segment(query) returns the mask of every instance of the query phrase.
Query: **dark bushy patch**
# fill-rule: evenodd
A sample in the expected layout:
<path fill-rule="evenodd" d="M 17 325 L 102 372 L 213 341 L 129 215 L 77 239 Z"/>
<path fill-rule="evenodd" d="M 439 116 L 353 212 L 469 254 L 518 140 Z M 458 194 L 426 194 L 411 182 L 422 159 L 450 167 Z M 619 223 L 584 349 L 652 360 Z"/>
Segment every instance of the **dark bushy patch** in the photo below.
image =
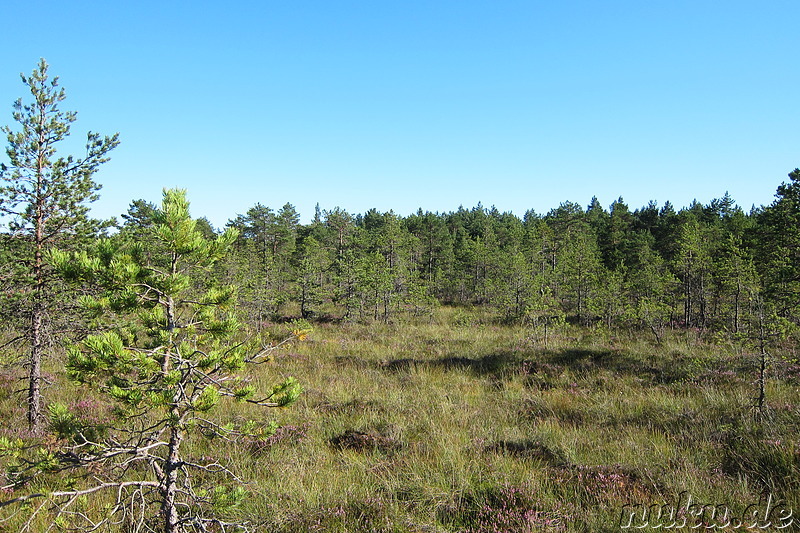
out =
<path fill-rule="evenodd" d="M 554 450 L 537 441 L 528 440 L 522 441 L 517 441 L 501 440 L 486 446 L 485 451 L 490 452 L 509 455 L 522 458 L 536 459 L 549 466 L 562 466 L 567 464 L 568 462 L 564 455 L 558 450 Z"/>
<path fill-rule="evenodd" d="M 392 452 L 401 448 L 401 444 L 396 440 L 382 434 L 375 430 L 364 431 L 354 430 L 348 430 L 343 433 L 330 439 L 330 444 L 335 448 L 341 450 L 348 449 L 363 452 L 373 451 Z"/>
<path fill-rule="evenodd" d="M 249 451 L 254 454 L 262 454 L 279 445 L 295 445 L 307 439 L 309 426 L 307 423 L 302 425 L 291 425 L 279 426 L 272 435 L 262 438 L 253 438 L 246 441 L 246 445 Z"/>
<path fill-rule="evenodd" d="M 382 362 L 379 366 L 386 370 L 395 372 L 404 371 L 417 366 L 433 368 L 440 368 L 450 371 L 466 370 L 478 376 L 500 376 L 516 366 L 516 358 L 508 353 L 495 353 L 476 358 L 472 358 L 455 355 L 429 360 L 425 359 L 401 358 Z"/>
<path fill-rule="evenodd" d="M 662 490 L 650 481 L 644 479 L 636 470 L 623 465 L 569 465 L 554 469 L 553 479 L 556 483 L 555 488 L 562 493 L 563 498 L 571 501 L 577 499 L 584 502 L 591 502 L 598 504 L 624 500 L 643 501 L 648 501 L 653 494 L 657 494 Z"/>
<path fill-rule="evenodd" d="M 501 485 L 487 488 L 466 494 L 457 502 L 440 510 L 438 514 L 439 520 L 442 524 L 459 533 L 514 533 L 551 532 L 566 531 L 571 517 L 559 509 L 547 509 L 541 501 L 536 497 L 535 490 L 527 486 Z"/>

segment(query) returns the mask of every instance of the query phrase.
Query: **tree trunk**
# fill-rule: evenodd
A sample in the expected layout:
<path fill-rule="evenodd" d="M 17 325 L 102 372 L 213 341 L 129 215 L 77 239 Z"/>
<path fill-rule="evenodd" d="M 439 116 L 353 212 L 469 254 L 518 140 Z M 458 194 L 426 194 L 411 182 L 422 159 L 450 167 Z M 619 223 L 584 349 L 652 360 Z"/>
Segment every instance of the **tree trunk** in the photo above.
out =
<path fill-rule="evenodd" d="M 35 246 L 33 268 L 33 275 L 35 282 L 33 306 L 31 312 L 31 348 L 29 362 L 28 419 L 30 432 L 37 433 L 41 430 L 42 421 L 41 392 L 41 366 L 43 357 L 44 333 L 43 325 L 45 310 L 43 301 L 45 285 L 43 263 L 44 231 L 44 208 L 40 199 L 36 204 L 37 215 L 35 219 Z M 41 186 L 41 173 L 39 173 L 37 185 Z"/>
<path fill-rule="evenodd" d="M 183 529 L 180 524 L 180 519 L 176 502 L 176 498 L 178 490 L 178 472 L 182 464 L 180 457 L 180 447 L 183 437 L 183 433 L 180 427 L 173 425 L 170 429 L 170 440 L 168 450 L 168 456 L 164 466 L 164 477 L 162 481 L 162 498 L 161 513 L 164 518 L 164 533 L 181 533 Z M 172 415 L 177 417 L 177 413 L 173 412 Z"/>
<path fill-rule="evenodd" d="M 165 309 L 167 321 L 166 327 L 166 331 L 172 333 L 176 326 L 175 304 L 172 298 L 167 296 Z M 161 370 L 165 374 L 169 371 L 171 358 L 169 349 L 167 349 L 163 357 Z"/>
<path fill-rule="evenodd" d="M 766 341 L 766 329 L 763 308 L 759 308 L 759 349 L 760 353 L 759 364 L 758 389 L 758 395 L 755 402 L 756 416 L 760 418 L 765 404 L 765 391 L 766 369 L 767 360 Z"/>
<path fill-rule="evenodd" d="M 40 431 L 42 423 L 41 392 L 41 366 L 43 355 L 43 307 L 41 301 L 35 301 L 33 307 L 31 321 L 31 349 L 29 363 L 28 417 L 29 426 L 30 432 L 37 433 Z"/>
<path fill-rule="evenodd" d="M 690 326 L 691 314 L 691 292 L 690 275 L 688 265 L 684 270 L 684 327 L 688 328 Z"/>
<path fill-rule="evenodd" d="M 301 287 L 300 305 L 301 317 L 307 319 L 309 315 L 307 308 L 307 291 L 306 282 L 304 278 Z"/>
<path fill-rule="evenodd" d="M 735 300 L 734 323 L 734 333 L 738 333 L 739 331 L 740 302 L 741 292 L 741 281 L 737 279 L 737 288 L 735 294 Z"/>

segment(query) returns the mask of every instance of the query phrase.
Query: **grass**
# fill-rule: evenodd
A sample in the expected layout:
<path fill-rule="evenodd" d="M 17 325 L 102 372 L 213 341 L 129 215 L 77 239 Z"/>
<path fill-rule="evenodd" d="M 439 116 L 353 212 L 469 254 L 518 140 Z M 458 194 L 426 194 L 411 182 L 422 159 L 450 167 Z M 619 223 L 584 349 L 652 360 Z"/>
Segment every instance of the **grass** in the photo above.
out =
<path fill-rule="evenodd" d="M 198 445 L 194 453 L 220 456 L 247 481 L 249 496 L 239 511 L 262 525 L 264 532 L 338 531 L 433 532 L 617 531 L 625 504 L 670 504 L 688 492 L 695 501 L 727 505 L 736 514 L 768 493 L 800 511 L 799 374 L 790 359 L 773 362 L 764 414 L 756 421 L 751 408 L 755 391 L 755 359 L 727 345 L 705 343 L 680 332 L 656 346 L 647 337 L 568 327 L 549 336 L 546 347 L 542 335 L 523 327 L 495 325 L 479 314 L 444 308 L 431 320 L 407 324 L 319 324 L 309 339 L 279 353 L 271 364 L 257 367 L 256 381 L 267 385 L 280 376 L 294 375 L 307 390 L 296 404 L 278 411 L 238 404 L 216 411 L 219 420 L 275 420 L 284 427 L 271 437 L 240 442 L 240 446 Z M 0 393 L 0 409 L 6 428 L 23 426 L 24 418 L 17 395 Z M 65 385 L 48 389 L 49 399 L 90 404 L 90 392 Z"/>

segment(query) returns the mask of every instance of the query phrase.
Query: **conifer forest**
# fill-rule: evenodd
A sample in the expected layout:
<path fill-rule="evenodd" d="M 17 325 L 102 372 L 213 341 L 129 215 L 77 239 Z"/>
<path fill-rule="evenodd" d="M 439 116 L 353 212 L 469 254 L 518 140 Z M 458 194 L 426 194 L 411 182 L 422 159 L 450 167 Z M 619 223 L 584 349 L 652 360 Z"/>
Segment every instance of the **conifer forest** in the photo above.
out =
<path fill-rule="evenodd" d="M 726 191 L 703 203 L 628 205 L 622 197 L 605 207 L 595 198 L 553 206 L 547 213 L 514 214 L 479 204 L 447 212 L 351 212 L 320 204 L 307 224 L 288 199 L 263 198 L 218 229 L 190 206 L 192 190 L 164 189 L 159 203 L 133 198 L 117 220 L 92 219 L 91 203 L 114 183 L 103 183 L 103 170 L 120 141 L 117 135 L 88 134 L 83 155 L 69 155 L 62 147 L 77 116 L 44 59 L 23 81 L 24 97 L 13 106 L 0 178 L 0 531 L 253 532 L 357 531 L 440 532 L 618 531 L 634 527 L 767 529 L 800 525 L 800 172 L 791 161 L 771 204 L 743 208 Z"/>

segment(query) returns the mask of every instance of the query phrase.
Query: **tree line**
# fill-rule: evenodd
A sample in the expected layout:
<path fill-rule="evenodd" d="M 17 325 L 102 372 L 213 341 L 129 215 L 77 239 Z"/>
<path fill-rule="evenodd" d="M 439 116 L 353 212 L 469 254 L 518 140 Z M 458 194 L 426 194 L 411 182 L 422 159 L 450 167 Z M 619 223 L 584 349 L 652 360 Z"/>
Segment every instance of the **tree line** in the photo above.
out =
<path fill-rule="evenodd" d="M 295 208 L 289 202 L 276 211 L 259 203 L 226 224 L 240 232 L 232 253 L 217 274 L 239 286 L 240 304 L 255 324 L 295 310 L 304 318 L 392 321 L 406 314 L 424 314 L 437 304 L 484 306 L 493 310 L 499 320 L 534 324 L 562 320 L 584 325 L 643 328 L 657 333 L 667 327 L 741 333 L 759 306 L 768 305 L 775 315 L 796 322 L 800 273 L 798 228 L 800 171 L 795 169 L 778 189 L 773 204 L 744 212 L 727 193 L 705 205 L 695 202 L 678 210 L 668 202 L 659 207 L 654 201 L 633 211 L 620 197 L 606 209 L 594 197 L 586 208 L 568 201 L 542 215 L 529 211 L 522 217 L 481 206 L 444 213 L 417 212 L 406 217 L 373 209 L 358 215 L 341 209 L 317 210 L 310 224 L 301 224 Z M 132 203 L 119 235 L 138 232 L 153 207 L 140 200 Z M 206 223 L 209 238 L 216 232 Z"/>

